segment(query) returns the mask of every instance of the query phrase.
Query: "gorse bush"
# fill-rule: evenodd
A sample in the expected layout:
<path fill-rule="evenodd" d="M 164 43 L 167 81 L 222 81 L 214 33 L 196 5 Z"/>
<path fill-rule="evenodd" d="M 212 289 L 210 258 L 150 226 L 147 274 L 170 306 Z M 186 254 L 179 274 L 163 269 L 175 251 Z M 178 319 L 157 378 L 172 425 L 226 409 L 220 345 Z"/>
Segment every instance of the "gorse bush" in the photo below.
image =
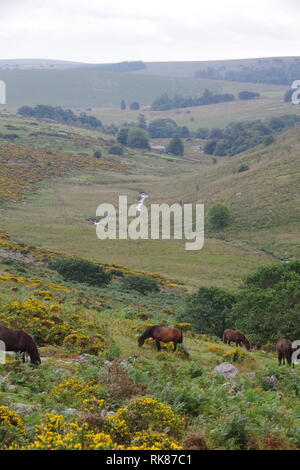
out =
<path fill-rule="evenodd" d="M 131 275 L 124 277 L 122 280 L 122 285 L 125 289 L 129 289 L 129 290 L 133 289 L 145 295 L 146 294 L 150 292 L 158 292 L 159 290 L 159 286 L 156 280 L 152 278 L 145 276 L 138 276 Z"/>
<path fill-rule="evenodd" d="M 91 284 L 89 285 L 102 286 L 107 285 L 111 280 L 111 274 L 106 272 L 105 272 L 103 268 L 97 265 L 86 260 L 75 259 L 71 258 L 55 260 L 50 261 L 48 265 L 50 269 L 54 269 L 65 278 L 63 279 L 77 282 Z"/>

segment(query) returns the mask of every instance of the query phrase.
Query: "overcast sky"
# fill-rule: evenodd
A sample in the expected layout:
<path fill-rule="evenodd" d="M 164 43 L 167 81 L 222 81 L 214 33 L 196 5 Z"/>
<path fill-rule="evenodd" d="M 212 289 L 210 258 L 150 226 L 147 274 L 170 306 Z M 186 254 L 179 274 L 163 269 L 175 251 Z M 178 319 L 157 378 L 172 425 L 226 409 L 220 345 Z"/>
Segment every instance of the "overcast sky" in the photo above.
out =
<path fill-rule="evenodd" d="M 300 0 L 183 0 L 32 0 L 0 0 L 0 59 L 19 58 L 39 58 L 58 59 L 89 62 L 113 62 L 125 60 L 162 61 L 171 60 L 200 60 L 259 57 L 290 55 L 300 55 Z"/>

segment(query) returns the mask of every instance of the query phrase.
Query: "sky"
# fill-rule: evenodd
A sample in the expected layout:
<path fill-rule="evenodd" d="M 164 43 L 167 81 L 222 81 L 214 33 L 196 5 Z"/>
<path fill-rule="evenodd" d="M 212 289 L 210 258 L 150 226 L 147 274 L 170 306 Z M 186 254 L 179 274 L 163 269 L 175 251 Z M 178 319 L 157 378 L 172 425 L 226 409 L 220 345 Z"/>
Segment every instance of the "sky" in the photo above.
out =
<path fill-rule="evenodd" d="M 205 60 L 300 55 L 300 0 L 184 0 L 57 0 L 0 0 L 0 59 L 29 58 L 43 58 L 98 63 L 118 62 L 125 60 L 162 61 Z"/>

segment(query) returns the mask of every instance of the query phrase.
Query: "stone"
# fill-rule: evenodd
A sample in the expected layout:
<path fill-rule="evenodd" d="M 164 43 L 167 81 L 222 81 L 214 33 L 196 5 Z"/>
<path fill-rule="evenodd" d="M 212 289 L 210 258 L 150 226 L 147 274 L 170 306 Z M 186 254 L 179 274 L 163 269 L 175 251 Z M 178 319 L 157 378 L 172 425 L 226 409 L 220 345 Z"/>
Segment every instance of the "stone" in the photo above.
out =
<path fill-rule="evenodd" d="M 214 373 L 228 379 L 233 378 L 239 374 L 239 370 L 234 366 L 232 364 L 228 363 L 225 362 L 225 363 L 220 364 L 214 368 Z"/>

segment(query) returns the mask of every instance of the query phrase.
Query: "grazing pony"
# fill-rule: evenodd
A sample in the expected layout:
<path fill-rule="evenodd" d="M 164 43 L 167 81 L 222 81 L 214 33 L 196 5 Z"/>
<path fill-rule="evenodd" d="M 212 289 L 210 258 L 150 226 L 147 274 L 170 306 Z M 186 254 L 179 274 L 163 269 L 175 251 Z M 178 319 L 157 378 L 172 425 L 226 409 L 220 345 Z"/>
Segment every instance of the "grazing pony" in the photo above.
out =
<path fill-rule="evenodd" d="M 233 330 L 229 329 L 226 329 L 223 334 L 223 342 L 230 345 L 231 342 L 235 342 L 236 346 L 240 346 L 242 344 L 245 346 L 248 351 L 252 348 L 251 347 L 250 343 L 244 334 L 238 331 Z"/>
<path fill-rule="evenodd" d="M 156 325 L 148 328 L 138 339 L 138 344 L 140 348 L 144 343 L 145 339 L 149 338 L 153 338 L 156 342 L 157 350 L 160 351 L 161 349 L 160 341 L 166 343 L 173 342 L 174 346 L 173 352 L 175 352 L 177 347 L 177 343 L 182 343 L 183 341 L 182 331 L 176 328 L 167 327 L 160 325 Z"/>
<path fill-rule="evenodd" d="M 23 362 L 25 362 L 25 353 L 29 353 L 31 363 L 36 365 L 41 363 L 41 361 L 37 346 L 33 338 L 23 331 L 11 329 L 0 325 L 0 340 L 4 341 L 6 351 L 12 351 L 21 353 Z"/>
<path fill-rule="evenodd" d="M 290 340 L 284 339 L 279 339 L 276 344 L 276 350 L 277 352 L 279 365 L 281 365 L 282 359 L 283 361 L 283 365 L 285 365 L 285 360 L 286 358 L 288 364 L 292 366 L 292 356 L 293 354 L 292 343 Z M 294 368 L 294 363 L 293 366 Z"/>

